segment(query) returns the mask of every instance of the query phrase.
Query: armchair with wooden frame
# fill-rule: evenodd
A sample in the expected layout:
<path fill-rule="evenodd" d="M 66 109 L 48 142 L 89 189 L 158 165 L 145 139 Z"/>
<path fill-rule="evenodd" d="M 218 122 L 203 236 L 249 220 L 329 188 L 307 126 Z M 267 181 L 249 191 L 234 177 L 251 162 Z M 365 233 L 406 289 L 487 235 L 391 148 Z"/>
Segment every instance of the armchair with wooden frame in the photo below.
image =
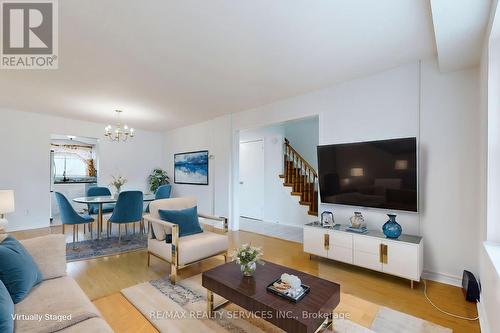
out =
<path fill-rule="evenodd" d="M 177 224 L 162 220 L 160 218 L 158 210 L 162 209 L 169 210 L 179 210 L 193 207 L 197 205 L 196 198 L 171 198 L 152 201 L 150 205 L 150 213 L 143 216 L 144 221 L 148 223 L 148 267 L 150 264 L 150 258 L 153 256 L 169 263 L 171 267 L 170 281 L 175 284 L 177 277 L 177 271 L 185 267 L 215 256 L 223 255 L 227 263 L 228 239 L 227 233 L 228 227 L 228 220 L 224 217 L 218 217 L 201 214 L 197 214 L 200 218 L 200 225 L 203 229 L 202 233 L 179 237 L 179 227 Z"/>

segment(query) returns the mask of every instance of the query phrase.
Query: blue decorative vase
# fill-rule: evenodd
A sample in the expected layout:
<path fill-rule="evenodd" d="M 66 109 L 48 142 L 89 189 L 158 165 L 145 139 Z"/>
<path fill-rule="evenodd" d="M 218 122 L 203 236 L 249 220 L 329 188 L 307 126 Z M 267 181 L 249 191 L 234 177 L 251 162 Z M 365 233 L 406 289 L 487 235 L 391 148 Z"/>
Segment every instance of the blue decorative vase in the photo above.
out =
<path fill-rule="evenodd" d="M 393 238 L 393 239 L 397 238 L 401 235 L 402 231 L 402 229 L 401 225 L 396 222 L 396 214 L 387 214 L 389 218 L 389 219 L 383 226 L 383 231 L 384 235 L 388 238 Z"/>

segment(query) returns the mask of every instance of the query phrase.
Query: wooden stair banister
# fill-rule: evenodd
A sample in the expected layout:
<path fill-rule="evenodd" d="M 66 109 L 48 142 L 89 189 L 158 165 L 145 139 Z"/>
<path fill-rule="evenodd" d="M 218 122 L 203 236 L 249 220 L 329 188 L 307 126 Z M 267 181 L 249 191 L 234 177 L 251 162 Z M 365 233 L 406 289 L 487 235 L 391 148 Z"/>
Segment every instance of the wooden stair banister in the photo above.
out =
<path fill-rule="evenodd" d="M 304 163 L 311 172 L 317 179 L 317 173 L 313 167 L 303 158 L 301 154 L 296 151 L 290 144 L 287 138 L 284 139 L 285 152 L 285 156 L 288 155 L 292 154 L 300 159 L 302 163 Z"/>
<path fill-rule="evenodd" d="M 300 204 L 309 206 L 309 215 L 318 216 L 318 202 L 316 184 L 318 179 L 318 175 L 315 169 L 304 159 L 302 155 L 291 146 L 289 140 L 285 138 L 284 141 L 284 162 L 283 173 L 280 178 L 284 179 L 284 186 L 292 187 L 292 195 L 300 195 Z"/>

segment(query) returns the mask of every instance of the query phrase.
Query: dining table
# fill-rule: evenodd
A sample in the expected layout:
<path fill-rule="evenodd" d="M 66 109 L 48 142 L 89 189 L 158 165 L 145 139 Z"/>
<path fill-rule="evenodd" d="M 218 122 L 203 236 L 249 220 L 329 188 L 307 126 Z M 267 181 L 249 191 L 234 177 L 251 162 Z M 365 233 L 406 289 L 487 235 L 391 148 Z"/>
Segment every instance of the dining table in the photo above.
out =
<path fill-rule="evenodd" d="M 98 240 L 102 232 L 103 214 L 103 204 L 115 204 L 118 200 L 118 196 L 114 195 L 110 196 L 91 196 L 74 198 L 73 201 L 77 203 L 86 204 L 88 205 L 93 204 L 98 205 L 97 238 Z M 143 194 L 143 202 L 150 202 L 155 200 L 155 194 Z"/>

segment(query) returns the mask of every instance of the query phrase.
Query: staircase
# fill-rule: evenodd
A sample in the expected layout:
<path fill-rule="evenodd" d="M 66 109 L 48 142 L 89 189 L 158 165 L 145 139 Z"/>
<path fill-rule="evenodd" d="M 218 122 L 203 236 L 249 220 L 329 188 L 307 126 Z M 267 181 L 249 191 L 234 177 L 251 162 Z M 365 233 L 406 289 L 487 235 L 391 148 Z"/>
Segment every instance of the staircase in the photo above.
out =
<path fill-rule="evenodd" d="M 317 173 L 311 165 L 290 145 L 289 141 L 285 137 L 284 144 L 284 173 L 278 176 L 284 180 L 284 186 L 292 188 L 291 196 L 300 196 L 300 204 L 308 207 L 308 214 L 312 216 L 318 216 L 318 197 L 317 186 L 316 186 L 318 177 Z"/>

